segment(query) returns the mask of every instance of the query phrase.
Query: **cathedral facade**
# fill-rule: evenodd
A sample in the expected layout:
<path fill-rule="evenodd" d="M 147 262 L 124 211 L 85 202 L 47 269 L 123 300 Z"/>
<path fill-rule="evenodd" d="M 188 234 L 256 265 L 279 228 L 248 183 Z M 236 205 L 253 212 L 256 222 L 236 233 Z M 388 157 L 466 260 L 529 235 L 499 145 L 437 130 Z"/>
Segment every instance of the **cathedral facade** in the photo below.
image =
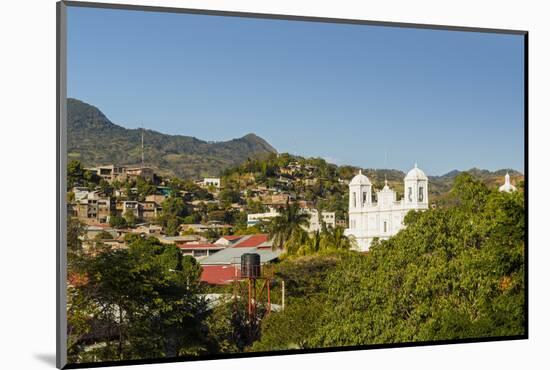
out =
<path fill-rule="evenodd" d="M 396 192 L 389 187 L 386 180 L 384 188 L 376 192 L 375 200 L 373 200 L 373 191 L 371 182 L 361 171 L 349 182 L 349 222 L 344 234 L 355 237 L 359 251 L 368 251 L 373 238 L 387 239 L 403 228 L 403 221 L 406 214 L 411 210 L 425 210 L 429 208 L 428 199 L 428 178 L 416 165 L 409 171 L 404 179 L 404 199 L 397 200 Z"/>

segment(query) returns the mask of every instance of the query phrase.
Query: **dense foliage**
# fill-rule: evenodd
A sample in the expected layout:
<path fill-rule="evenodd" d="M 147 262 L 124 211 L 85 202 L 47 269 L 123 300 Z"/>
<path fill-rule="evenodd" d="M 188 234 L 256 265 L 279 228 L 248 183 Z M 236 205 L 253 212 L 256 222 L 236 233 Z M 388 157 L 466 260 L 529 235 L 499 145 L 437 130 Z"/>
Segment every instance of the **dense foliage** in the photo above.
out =
<path fill-rule="evenodd" d="M 203 353 L 207 350 L 208 342 L 203 322 L 205 317 L 205 303 L 200 297 L 201 289 L 199 285 L 200 267 L 192 257 L 182 257 L 175 246 L 162 245 L 154 238 L 144 239 L 134 235 L 128 249 L 112 250 L 98 242 L 94 250 L 84 253 L 76 239 L 72 238 L 69 271 L 71 285 L 68 291 L 68 352 L 71 362 L 149 358 Z M 100 343 L 93 346 L 85 348 L 94 343 Z"/>
<path fill-rule="evenodd" d="M 114 250 L 103 244 L 106 234 L 88 242 L 89 249 L 84 252 L 82 240 L 83 230 L 79 223 L 71 221 L 68 228 L 69 278 L 68 304 L 69 358 L 74 362 L 231 352 L 277 350 L 521 335 L 525 329 L 525 294 L 524 267 L 525 209 L 523 187 L 513 193 L 499 193 L 465 172 L 456 176 L 452 190 L 442 205 L 423 212 L 410 212 L 405 219 L 405 228 L 389 240 L 375 241 L 366 255 L 352 251 L 353 241 L 345 237 L 341 228 L 323 228 L 321 232 L 309 234 L 302 230 L 308 224 L 295 206 L 288 205 L 271 224 L 256 227 L 269 229 L 276 247 L 286 249 L 283 258 L 272 266 L 272 304 L 282 304 L 282 280 L 286 289 L 285 311 L 275 311 L 263 318 L 259 331 L 251 332 L 242 300 L 233 303 L 230 289 L 206 288 L 199 284 L 200 266 L 191 257 L 183 257 L 175 246 L 160 244 L 157 239 L 128 235 L 128 249 Z M 167 221 L 189 217 L 185 205 L 175 197 L 169 197 L 162 208 Z M 224 301 L 209 307 L 202 294 L 209 291 L 223 292 Z M 205 206 L 203 212 L 207 218 L 218 209 Z M 227 192 L 227 202 L 233 201 L 234 194 Z"/>
<path fill-rule="evenodd" d="M 453 206 L 411 214 L 406 217 L 406 228 L 389 240 L 375 242 L 368 254 L 346 254 L 318 285 L 319 292 L 312 301 L 297 302 L 298 308 L 275 314 L 264 323 L 261 344 L 256 347 L 265 350 L 272 343 L 272 349 L 389 343 L 520 335 L 524 333 L 525 316 L 524 305 L 524 242 L 525 228 L 523 194 L 519 192 L 509 194 L 489 191 L 487 187 L 467 174 L 462 174 L 456 179 L 453 191 L 455 201 Z M 286 333 L 288 325 L 296 319 L 286 316 L 308 317 L 308 305 L 319 301 L 319 295 L 323 304 L 314 317 L 316 325 L 307 324 L 303 339 L 290 336 L 287 342 L 276 333 Z"/>

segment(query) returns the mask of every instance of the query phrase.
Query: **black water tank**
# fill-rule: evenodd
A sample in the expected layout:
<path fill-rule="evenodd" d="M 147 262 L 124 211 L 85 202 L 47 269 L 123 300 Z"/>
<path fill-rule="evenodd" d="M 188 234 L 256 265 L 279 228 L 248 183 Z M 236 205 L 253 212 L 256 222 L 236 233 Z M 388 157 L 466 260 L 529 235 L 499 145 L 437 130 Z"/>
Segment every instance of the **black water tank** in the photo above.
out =
<path fill-rule="evenodd" d="M 241 256 L 241 277 L 248 278 L 259 278 L 261 274 L 260 255 L 256 253 L 246 253 Z"/>

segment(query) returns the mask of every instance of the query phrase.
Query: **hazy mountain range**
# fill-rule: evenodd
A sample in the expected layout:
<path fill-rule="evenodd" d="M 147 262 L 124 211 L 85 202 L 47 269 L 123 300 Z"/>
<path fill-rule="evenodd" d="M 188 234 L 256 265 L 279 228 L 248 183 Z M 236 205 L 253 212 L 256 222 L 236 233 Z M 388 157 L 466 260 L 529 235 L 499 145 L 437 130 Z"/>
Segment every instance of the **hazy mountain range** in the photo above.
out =
<path fill-rule="evenodd" d="M 77 159 L 87 166 L 104 164 L 135 165 L 141 163 L 141 136 L 143 130 L 144 140 L 145 165 L 152 167 L 159 173 L 165 175 L 174 175 L 185 178 L 200 178 L 206 176 L 218 176 L 224 169 L 240 164 L 249 158 L 277 152 L 267 141 L 252 133 L 232 140 L 221 142 L 209 142 L 188 136 L 164 134 L 150 129 L 128 129 L 113 123 L 96 107 L 76 99 L 69 98 L 67 102 L 68 106 L 68 151 L 69 159 Z M 483 180 L 489 185 L 502 184 L 505 173 L 509 172 L 514 181 L 522 180 L 524 175 L 512 169 L 506 169 L 491 171 L 474 168 L 466 171 Z M 430 176 L 430 193 L 443 193 L 449 189 L 454 179 L 462 171 L 454 170 L 440 176 Z M 388 181 L 399 184 L 405 175 L 401 170 L 373 170 L 373 177 L 383 179 L 386 174 Z"/>

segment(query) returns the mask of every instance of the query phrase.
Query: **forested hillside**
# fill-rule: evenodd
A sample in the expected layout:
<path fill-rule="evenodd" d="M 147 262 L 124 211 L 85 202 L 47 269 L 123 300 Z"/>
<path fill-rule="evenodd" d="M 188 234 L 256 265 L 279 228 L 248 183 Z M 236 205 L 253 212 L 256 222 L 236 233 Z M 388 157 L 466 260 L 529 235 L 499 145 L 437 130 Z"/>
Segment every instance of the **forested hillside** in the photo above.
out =
<path fill-rule="evenodd" d="M 177 135 L 168 135 L 146 128 L 143 132 L 145 144 L 145 155 L 146 165 L 153 167 L 157 173 L 191 179 L 195 179 L 205 176 L 216 176 L 225 169 L 240 164 L 248 158 L 276 152 L 274 148 L 263 139 L 253 134 L 248 135 L 228 141 L 210 143 L 193 137 Z M 111 122 L 98 108 L 78 100 L 69 98 L 67 102 L 68 114 L 68 151 L 69 159 L 76 159 L 88 166 L 103 164 L 129 165 L 141 163 L 141 141 L 142 129 L 128 129 Z"/>

